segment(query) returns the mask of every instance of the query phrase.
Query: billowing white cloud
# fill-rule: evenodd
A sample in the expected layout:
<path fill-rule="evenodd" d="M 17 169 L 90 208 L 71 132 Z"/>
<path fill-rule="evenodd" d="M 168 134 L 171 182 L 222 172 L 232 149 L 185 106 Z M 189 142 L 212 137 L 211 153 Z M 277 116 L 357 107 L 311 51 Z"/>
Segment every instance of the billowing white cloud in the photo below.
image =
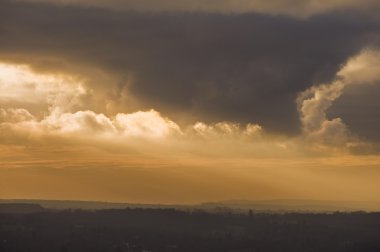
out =
<path fill-rule="evenodd" d="M 244 143 L 251 143 L 257 145 L 249 149 L 257 151 L 261 148 L 266 149 L 275 148 L 279 150 L 300 149 L 299 146 L 304 145 L 304 140 L 317 146 L 334 147 L 354 147 L 361 143 L 350 131 L 347 125 L 339 118 L 328 119 L 326 113 L 336 99 L 340 97 L 346 85 L 372 84 L 380 81 L 380 53 L 373 50 L 366 50 L 349 60 L 337 74 L 336 78 L 332 83 L 313 86 L 298 96 L 298 106 L 303 129 L 303 136 L 296 138 L 287 138 L 272 136 L 266 133 L 259 124 L 251 124 L 243 125 L 233 122 L 223 122 L 207 124 L 199 122 L 182 129 L 178 124 L 154 110 L 109 114 L 97 112 L 86 106 L 84 95 L 91 92 L 86 84 L 70 76 L 56 76 L 35 73 L 26 66 L 20 66 L 0 64 L 0 89 L 4 92 L 0 99 L 0 138 L 11 142 L 13 138 L 19 143 L 23 138 L 27 140 L 45 137 L 56 137 L 79 140 L 93 139 L 112 143 L 119 143 L 129 139 L 140 139 L 183 140 L 182 144 L 190 141 L 193 149 L 198 143 L 194 139 L 204 139 L 216 143 L 220 140 L 227 144 Z M 46 105 L 36 113 L 29 109 L 30 103 Z M 22 102 L 28 99 L 28 103 Z"/>
<path fill-rule="evenodd" d="M 44 130 L 48 131 L 64 133 L 74 133 L 91 134 L 96 133 L 100 134 L 105 133 L 112 133 L 117 131 L 111 119 L 107 117 L 103 114 L 97 114 L 92 111 L 78 111 L 74 113 L 59 113 L 55 112 L 38 122 L 37 122 Z"/>
<path fill-rule="evenodd" d="M 180 134 L 181 132 L 180 127 L 174 122 L 167 118 L 162 117 L 156 110 L 144 111 L 146 112 L 141 111 L 129 114 L 120 113 L 116 115 L 115 122 L 116 127 L 121 131 L 123 135 L 128 136 L 134 136 L 155 138 L 164 137 L 169 135 L 173 133 Z"/>
<path fill-rule="evenodd" d="M 0 115 L 0 130 L 5 130 L 5 128 L 14 132 L 28 132 L 38 135 L 70 136 L 74 135 L 78 138 L 101 138 L 105 136 L 111 137 L 114 141 L 120 138 L 145 138 L 149 139 L 166 137 L 175 134 L 180 135 L 181 131 L 178 125 L 172 121 L 163 117 L 157 112 L 153 110 L 147 111 L 140 111 L 128 114 L 120 113 L 113 118 L 108 117 L 103 114 L 98 114 L 92 111 L 79 111 L 72 113 L 59 113 L 55 112 L 40 120 L 38 120 L 25 109 L 2 109 Z"/>
<path fill-rule="evenodd" d="M 17 134 L 29 137 L 30 135 L 39 136 L 74 136 L 78 138 L 102 138 L 106 137 L 112 141 L 122 138 L 136 138 L 153 139 L 166 138 L 171 136 L 214 139 L 227 138 L 233 139 L 242 138 L 249 138 L 261 135 L 262 127 L 256 124 L 249 124 L 244 127 L 232 122 L 221 122 L 209 125 L 201 122 L 196 123 L 183 132 L 179 125 L 152 109 L 148 111 L 139 111 L 132 113 L 118 113 L 112 116 L 86 109 L 86 102 L 82 102 L 83 96 L 91 91 L 79 80 L 69 76 L 58 76 L 36 73 L 27 66 L 0 64 L 0 96 L 0 128 L 4 135 L 5 130 L 13 135 Z M 36 116 L 28 109 L 32 104 L 41 106 Z M 15 104 L 22 107 L 9 107 Z"/>
<path fill-rule="evenodd" d="M 111 136 L 116 139 L 122 137 L 157 138 L 164 137 L 174 133 L 179 134 L 182 132 L 177 124 L 170 120 L 161 116 L 156 110 L 144 111 L 140 111 L 128 114 L 120 113 L 113 117 L 109 117 L 101 113 L 97 113 L 90 110 L 78 110 L 86 105 L 82 101 L 83 96 L 90 91 L 85 85 L 73 77 L 67 76 L 57 76 L 36 73 L 26 66 L 0 64 L 0 129 L 4 132 L 5 130 L 10 131 L 14 134 L 20 133 L 24 134 L 28 131 L 30 134 L 45 135 L 55 135 L 76 134 L 84 137 L 89 136 L 94 137 Z M 27 108 L 33 105 L 41 107 L 36 116 Z M 15 104 L 23 107 L 10 107 Z"/>
<path fill-rule="evenodd" d="M 257 137 L 261 135 L 262 131 L 262 127 L 257 124 L 247 124 L 243 129 L 240 124 L 231 122 L 221 122 L 214 124 L 206 124 L 202 122 L 197 122 L 190 128 L 188 132 L 204 138 L 228 138 L 251 137 Z"/>
<path fill-rule="evenodd" d="M 337 74 L 336 79 L 331 83 L 314 86 L 299 95 L 298 99 L 298 103 L 301 120 L 305 137 L 314 142 L 319 142 L 330 145 L 346 145 L 351 146 L 359 140 L 353 137 L 348 128 L 340 118 L 328 119 L 326 114 L 328 109 L 332 106 L 333 102 L 341 96 L 344 90 L 347 85 L 375 84 L 380 82 L 380 52 L 373 50 L 364 50 L 358 55 L 351 58 L 342 68 Z"/>
<path fill-rule="evenodd" d="M 345 85 L 342 81 L 338 80 L 331 84 L 326 84 L 312 87 L 299 95 L 298 100 L 299 104 L 299 108 L 301 115 L 301 121 L 303 126 L 303 130 L 307 133 L 312 132 L 321 128 L 326 120 L 326 110 L 331 106 L 333 101 L 339 97 L 342 93 Z"/>
<path fill-rule="evenodd" d="M 0 107 L 8 107 L 18 103 L 18 106 L 33 106 L 48 107 L 56 110 L 58 109 L 62 112 L 71 110 L 73 108 L 81 106 L 80 101 L 81 96 L 84 96 L 88 92 L 81 81 L 70 76 L 65 75 L 39 74 L 32 71 L 28 66 L 20 65 L 0 64 Z"/>
<path fill-rule="evenodd" d="M 346 85 L 351 84 L 355 85 L 362 84 L 375 84 L 380 82 L 380 51 L 372 50 L 368 49 L 363 51 L 358 55 L 350 59 L 347 63 L 337 74 L 338 77 L 342 78 Z"/>

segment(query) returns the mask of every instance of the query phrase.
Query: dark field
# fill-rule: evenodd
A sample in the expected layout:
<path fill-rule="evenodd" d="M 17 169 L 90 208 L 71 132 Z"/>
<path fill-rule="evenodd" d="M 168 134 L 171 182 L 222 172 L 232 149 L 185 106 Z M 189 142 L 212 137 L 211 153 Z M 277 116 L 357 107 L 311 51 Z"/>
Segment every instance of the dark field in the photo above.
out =
<path fill-rule="evenodd" d="M 241 214 L 226 213 L 222 214 L 213 214 L 202 211 L 179 211 L 171 209 L 132 209 L 85 211 L 78 210 L 56 211 L 39 210 L 36 208 L 27 213 L 0 213 L 0 252 L 28 251 L 49 252 L 110 251 L 114 252 L 131 251 L 231 251 L 321 251 L 325 252 L 332 251 L 380 251 L 380 213 L 365 213 L 361 212 L 351 213 L 312 214 L 299 213 L 279 214 L 257 214 L 253 213 Z"/>

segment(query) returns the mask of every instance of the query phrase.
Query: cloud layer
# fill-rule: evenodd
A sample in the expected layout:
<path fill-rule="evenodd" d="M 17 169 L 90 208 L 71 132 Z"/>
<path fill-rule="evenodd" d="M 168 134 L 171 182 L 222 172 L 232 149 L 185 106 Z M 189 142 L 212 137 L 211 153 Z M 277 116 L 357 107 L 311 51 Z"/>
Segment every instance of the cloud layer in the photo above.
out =
<path fill-rule="evenodd" d="M 91 7 L 97 7 L 108 8 L 116 10 L 158 11 L 187 11 L 192 12 L 196 11 L 230 13 L 241 13 L 256 12 L 274 15 L 286 15 L 304 18 L 323 13 L 335 11 L 348 10 L 368 11 L 380 8 L 378 1 L 374 0 L 287 0 L 274 0 L 270 1 L 262 0 L 218 0 L 220 1 L 207 0 L 123 0 L 125 1 L 117 0 L 104 1 L 100 0 L 37 0 L 21 0 L 27 2 L 41 2 L 65 5 L 75 5 Z"/>
<path fill-rule="evenodd" d="M 131 113 L 119 113 L 110 116 L 90 110 L 85 106 L 89 98 L 85 95 L 91 93 L 86 84 L 77 79 L 66 75 L 56 76 L 49 74 L 40 74 L 35 72 L 27 66 L 0 64 L 0 88 L 3 92 L 0 98 L 0 125 L 1 139 L 11 143 L 13 139 L 18 143 L 23 137 L 25 142 L 38 141 L 47 137 L 65 138 L 69 140 L 86 140 L 90 139 L 103 141 L 109 144 L 138 139 L 157 140 L 165 140 L 198 137 L 206 139 L 232 138 L 243 136 L 247 137 L 260 134 L 262 128 L 258 125 L 248 124 L 243 131 L 238 123 L 221 122 L 211 125 L 199 122 L 182 130 L 179 125 L 152 109 L 148 111 L 139 111 Z M 36 112 L 28 111 L 29 107 L 40 109 Z"/>
<path fill-rule="evenodd" d="M 18 142 L 23 136 L 27 142 L 34 138 L 57 137 L 81 140 L 92 139 L 119 144 L 121 139 L 139 139 L 189 142 L 201 140 L 219 141 L 224 139 L 230 142 L 250 142 L 254 145 L 260 145 L 269 140 L 270 132 L 263 131 L 263 127 L 258 124 L 250 123 L 243 127 L 237 122 L 221 122 L 210 124 L 199 122 L 182 128 L 175 122 L 163 116 L 155 110 L 141 111 L 130 113 L 118 113 L 114 115 L 106 115 L 86 108 L 86 103 L 89 98 L 85 95 L 91 92 L 88 83 L 83 83 L 76 78 L 64 75 L 40 74 L 25 66 L 0 64 L 0 89 L 4 91 L 0 103 L 3 107 L 0 111 L 0 124 L 2 139 L 12 143 L 13 136 Z M 310 151 L 315 146 L 331 147 L 345 150 L 365 144 L 349 130 L 348 126 L 339 118 L 328 119 L 327 112 L 333 104 L 343 93 L 346 86 L 355 85 L 368 85 L 380 83 L 380 52 L 375 50 L 365 50 L 350 59 L 337 73 L 335 78 L 330 84 L 318 84 L 300 93 L 297 99 L 299 114 L 303 132 L 300 137 L 289 137 L 285 140 L 278 136 L 271 139 L 273 146 L 288 148 L 292 146 L 294 152 L 307 142 Z M 28 110 L 31 103 L 42 110 L 34 113 Z M 193 148 L 190 143 L 189 148 Z"/>
<path fill-rule="evenodd" d="M 335 80 L 331 83 L 314 86 L 302 93 L 298 98 L 299 108 L 304 134 L 315 141 L 319 141 L 335 145 L 352 145 L 355 140 L 347 127 L 343 122 L 341 118 L 327 119 L 327 110 L 332 106 L 334 101 L 338 99 L 343 94 L 345 87 L 352 85 L 367 85 L 380 84 L 380 55 L 379 51 L 368 49 L 353 57 L 347 62 L 337 74 Z"/>
<path fill-rule="evenodd" d="M 196 13 L 154 13 L 115 12 L 108 10 L 94 10 L 76 7 L 65 8 L 52 5 L 10 2 L 4 6 L 0 20 L 1 26 L 6 27 L 0 34 L 1 41 L 0 56 L 4 61 L 27 63 L 40 71 L 53 72 L 62 72 L 81 76 L 91 82 L 93 92 L 86 95 L 105 98 L 106 103 L 86 102 L 89 109 L 108 115 L 124 112 L 149 111 L 152 107 L 176 121 L 182 126 L 200 121 L 213 124 L 222 121 L 235 121 L 243 125 L 254 121 L 274 133 L 295 135 L 301 131 L 301 125 L 294 101 L 299 93 L 317 83 L 329 83 L 342 64 L 350 57 L 371 44 L 376 44 L 380 24 L 366 17 L 350 13 L 328 14 L 306 20 L 295 20 L 290 18 L 262 15 L 253 13 L 232 15 Z"/>

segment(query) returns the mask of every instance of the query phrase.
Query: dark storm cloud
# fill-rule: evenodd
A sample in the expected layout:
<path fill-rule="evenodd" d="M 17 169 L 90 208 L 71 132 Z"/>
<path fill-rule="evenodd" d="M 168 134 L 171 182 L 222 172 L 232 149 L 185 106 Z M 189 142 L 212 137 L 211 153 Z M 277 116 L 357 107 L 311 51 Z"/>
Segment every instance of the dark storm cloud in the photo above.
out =
<path fill-rule="evenodd" d="M 222 13 L 243 13 L 254 12 L 263 13 L 271 15 L 287 15 L 299 18 L 305 18 L 319 14 L 329 12 L 341 10 L 350 10 L 363 11 L 367 12 L 371 9 L 375 13 L 379 10 L 380 4 L 377 0 L 288 0 L 233 0 L 178 0 L 106 0 L 42 0 L 13 0 L 13 1 L 49 3 L 60 5 L 89 6 L 94 6 L 116 10 L 160 11 L 196 11 Z"/>
<path fill-rule="evenodd" d="M 118 12 L 96 9 L 73 7 L 61 7 L 38 4 L 7 3 L 3 2 L 0 29 L 0 56 L 32 62 L 55 59 L 56 62 L 63 61 L 96 66 L 126 79 L 132 74 L 133 82 L 103 83 L 113 89 L 118 85 L 121 91 L 126 84 L 132 95 L 141 101 L 141 109 L 154 108 L 175 119 L 181 113 L 193 118 L 206 121 L 228 120 L 242 122 L 255 122 L 261 124 L 266 129 L 284 133 L 295 133 L 299 128 L 299 118 L 294 100 L 298 93 L 314 84 L 329 81 L 346 60 L 363 48 L 370 45 L 376 40 L 380 26 L 374 22 L 353 14 L 326 14 L 305 20 L 268 16 L 260 14 L 233 14 L 179 13 L 174 12 L 166 13 Z"/>
<path fill-rule="evenodd" d="M 380 134 L 379 130 L 380 122 L 380 105 L 379 101 L 380 87 L 379 85 L 361 85 L 357 86 L 348 86 L 342 96 L 336 101 L 334 103 L 333 107 L 329 110 L 329 115 L 331 118 L 340 117 L 349 127 L 353 132 L 357 132 L 361 137 L 368 141 L 380 141 Z"/>

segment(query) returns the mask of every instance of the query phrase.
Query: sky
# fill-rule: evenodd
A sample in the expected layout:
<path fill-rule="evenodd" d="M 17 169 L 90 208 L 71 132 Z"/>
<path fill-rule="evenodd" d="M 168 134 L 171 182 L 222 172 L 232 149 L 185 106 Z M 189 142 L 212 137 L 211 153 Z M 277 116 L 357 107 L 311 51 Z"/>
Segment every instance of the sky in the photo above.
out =
<path fill-rule="evenodd" d="M 349 201 L 365 201 L 380 205 L 380 102 L 380 3 L 376 0 L 161 0 L 0 0 L 0 199 L 42 199 L 87 200 L 140 203 L 190 204 L 226 200 L 262 200 L 287 199 Z"/>

